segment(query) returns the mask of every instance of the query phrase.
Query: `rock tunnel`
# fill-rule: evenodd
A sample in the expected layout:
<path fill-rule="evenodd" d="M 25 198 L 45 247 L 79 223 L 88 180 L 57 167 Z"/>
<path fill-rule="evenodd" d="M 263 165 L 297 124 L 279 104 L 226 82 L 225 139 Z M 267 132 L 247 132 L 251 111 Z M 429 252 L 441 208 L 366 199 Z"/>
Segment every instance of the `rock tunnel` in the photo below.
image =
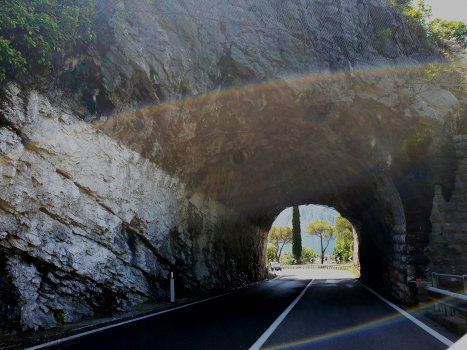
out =
<path fill-rule="evenodd" d="M 191 295 L 243 285 L 263 278 L 267 233 L 277 215 L 288 206 L 317 203 L 335 208 L 354 225 L 357 234 L 362 278 L 388 295 L 411 304 L 416 302 L 407 285 L 408 280 L 425 277 L 435 268 L 452 272 L 463 267 L 463 198 L 464 144 L 454 121 L 466 100 L 461 93 L 425 80 L 425 64 L 445 59 L 440 50 L 423 46 L 397 10 L 381 0 L 324 1 L 309 3 L 269 1 L 260 4 L 217 2 L 218 20 L 208 20 L 197 7 L 210 1 L 161 1 L 156 4 L 135 0 L 116 3 L 103 0 L 96 6 L 105 13 L 96 44 L 76 57 L 58 56 L 56 72 L 46 88 L 26 80 L 10 81 L 1 86 L 0 149 L 2 155 L 0 203 L 0 311 L 4 325 L 19 324 L 24 328 L 49 327 L 87 317 L 121 311 L 144 302 L 167 298 L 169 272 L 174 270 L 181 295 Z M 393 28 L 394 35 L 385 41 L 376 34 L 384 27 Z"/>

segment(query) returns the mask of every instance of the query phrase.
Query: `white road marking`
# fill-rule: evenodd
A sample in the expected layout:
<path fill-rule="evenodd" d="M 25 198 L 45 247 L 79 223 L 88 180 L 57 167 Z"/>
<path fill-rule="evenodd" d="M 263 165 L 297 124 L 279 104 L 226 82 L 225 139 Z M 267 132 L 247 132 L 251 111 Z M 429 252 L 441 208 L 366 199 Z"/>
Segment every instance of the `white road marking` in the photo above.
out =
<path fill-rule="evenodd" d="M 450 346 L 449 350 L 462 350 L 467 349 L 467 334 L 466 334 L 451 347 Z"/>
<path fill-rule="evenodd" d="M 227 293 L 202 300 L 188 304 L 166 310 L 129 320 L 103 327 L 71 336 L 53 341 L 42 344 L 24 349 L 27 350 L 35 350 L 54 345 L 70 340 L 75 339 L 91 334 L 122 325 L 149 318 L 158 315 L 176 310 L 197 304 L 210 300 L 234 293 L 235 291 Z"/>
<path fill-rule="evenodd" d="M 311 285 L 313 283 L 313 279 L 305 288 L 300 294 L 289 306 L 274 322 L 263 334 L 250 348 L 249 350 L 259 350 L 261 347 L 284 319 L 304 294 Z"/>
<path fill-rule="evenodd" d="M 363 284 L 362 285 L 367 289 L 386 303 L 399 312 L 404 316 L 413 322 L 421 328 L 443 343 L 448 346 L 452 346 L 454 343 L 434 330 L 418 320 L 414 317 L 386 299 L 370 288 Z"/>

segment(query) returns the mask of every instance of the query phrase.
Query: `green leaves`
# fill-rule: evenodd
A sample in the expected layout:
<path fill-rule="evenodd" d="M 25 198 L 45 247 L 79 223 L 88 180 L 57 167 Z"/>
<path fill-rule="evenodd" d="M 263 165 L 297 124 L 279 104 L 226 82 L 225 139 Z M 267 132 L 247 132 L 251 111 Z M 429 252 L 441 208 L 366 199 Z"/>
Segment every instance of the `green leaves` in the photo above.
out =
<path fill-rule="evenodd" d="M 268 236 L 268 240 L 276 249 L 276 257 L 277 261 L 279 261 L 283 246 L 288 243 L 292 242 L 292 234 L 293 236 L 292 228 L 288 227 L 279 227 L 273 226 L 270 230 Z"/>
<path fill-rule="evenodd" d="M 352 224 L 346 219 L 340 215 L 336 219 L 335 224 L 333 228 L 336 239 L 336 245 L 334 251 L 334 256 L 339 257 L 341 262 L 348 262 L 348 258 L 353 255 L 352 249 L 353 243 L 353 231 Z"/>
<path fill-rule="evenodd" d="M 458 21 L 457 22 L 453 21 L 442 20 L 437 18 L 429 24 L 431 30 L 438 38 L 448 40 L 454 39 L 465 49 L 467 49 L 467 25 L 462 22 Z"/>
<path fill-rule="evenodd" d="M 0 5 L 0 82 L 8 76 L 18 76 L 30 70 L 39 75 L 49 73 L 52 62 L 52 52 L 70 52 L 77 49 L 81 46 L 87 44 L 95 38 L 95 34 L 92 30 L 93 8 L 93 0 L 76 1 L 72 0 L 3 0 Z"/>
<path fill-rule="evenodd" d="M 316 258 L 318 257 L 318 253 L 317 255 L 312 248 L 307 248 L 309 247 L 302 246 L 302 251 L 301 255 L 303 260 L 307 260 L 311 259 Z"/>
<path fill-rule="evenodd" d="M 321 220 L 317 221 L 316 221 L 309 224 L 306 231 L 311 235 L 313 236 L 317 236 L 321 238 L 332 238 L 333 236 L 333 227 L 328 224 L 327 222 Z"/>
<path fill-rule="evenodd" d="M 292 220 L 293 232 L 292 251 L 295 258 L 296 259 L 300 262 L 302 250 L 302 242 L 301 235 L 300 218 L 299 207 L 294 205 L 293 210 L 293 215 Z"/>
<path fill-rule="evenodd" d="M 336 218 L 335 222 L 334 229 L 333 227 L 335 239 L 347 239 L 352 240 L 353 238 L 352 228 L 352 224 L 346 219 L 340 215 Z"/>
<path fill-rule="evenodd" d="M 267 248 L 267 254 L 266 252 L 267 258 L 267 263 L 268 265 L 271 261 L 272 262 L 276 261 L 276 257 L 277 251 L 275 247 L 271 245 L 268 245 Z"/>
<path fill-rule="evenodd" d="M 347 262 L 349 261 L 349 257 L 353 255 L 352 248 L 353 244 L 353 240 L 345 239 L 338 239 L 337 241 L 336 239 L 336 244 L 333 254 L 334 252 L 335 258 L 340 257 L 340 261 L 343 262 Z"/>
<path fill-rule="evenodd" d="M 443 39 L 447 40 L 456 39 L 459 44 L 465 49 L 467 49 L 467 26 L 465 23 L 458 21 L 448 21 L 437 18 L 431 22 L 430 20 L 432 13 L 431 6 L 425 4 L 424 0 L 419 0 L 415 6 L 413 0 L 392 0 L 392 4 L 400 9 L 409 21 L 410 24 L 414 24 L 414 30 L 420 39 L 431 39 L 438 40 Z"/>

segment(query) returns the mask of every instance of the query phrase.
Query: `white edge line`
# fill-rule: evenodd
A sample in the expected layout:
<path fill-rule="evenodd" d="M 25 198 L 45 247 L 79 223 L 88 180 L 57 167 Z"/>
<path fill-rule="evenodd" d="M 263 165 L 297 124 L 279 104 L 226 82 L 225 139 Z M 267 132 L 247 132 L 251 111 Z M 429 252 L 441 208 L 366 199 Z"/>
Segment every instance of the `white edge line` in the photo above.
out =
<path fill-rule="evenodd" d="M 126 324 L 141 320 L 176 310 L 197 304 L 210 300 L 234 293 L 237 291 L 233 291 L 231 292 L 198 301 L 189 304 L 183 305 L 165 310 L 155 313 L 143 316 L 133 319 L 114 324 L 85 332 L 64 338 L 58 339 L 57 340 L 41 344 L 31 347 L 24 349 L 27 350 L 34 350 L 43 348 L 49 346 L 56 345 L 63 342 L 85 336 L 94 333 Z"/>
<path fill-rule="evenodd" d="M 274 322 L 262 335 L 249 349 L 250 350 L 259 350 L 261 347 L 280 324 L 300 299 L 311 285 L 313 283 L 313 279 L 304 289 L 300 294 L 288 307 Z"/>
<path fill-rule="evenodd" d="M 399 312 L 404 316 L 413 322 L 421 328 L 446 345 L 450 347 L 454 344 L 454 343 L 445 337 L 426 325 L 418 320 L 414 317 L 405 311 L 400 308 L 383 297 L 369 287 L 363 284 L 362 283 L 363 286 L 390 306 Z"/>

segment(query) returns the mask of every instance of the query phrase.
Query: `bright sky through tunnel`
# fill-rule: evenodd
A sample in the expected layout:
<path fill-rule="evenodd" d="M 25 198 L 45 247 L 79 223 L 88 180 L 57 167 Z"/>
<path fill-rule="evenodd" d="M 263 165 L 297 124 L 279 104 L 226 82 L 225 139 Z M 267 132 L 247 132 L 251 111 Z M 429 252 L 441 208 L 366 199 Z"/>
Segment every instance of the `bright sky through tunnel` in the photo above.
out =
<path fill-rule="evenodd" d="M 322 220 L 326 222 L 330 225 L 334 225 L 336 219 L 339 214 L 337 211 L 329 207 L 318 205 L 304 205 L 300 206 L 299 205 L 302 240 L 302 245 L 308 248 L 312 248 L 316 254 L 320 252 L 320 243 L 317 237 L 311 237 L 306 231 L 308 224 L 315 221 Z M 277 217 L 273 223 L 274 226 L 292 227 L 292 206 L 283 210 Z M 335 244 L 335 239 L 332 239 L 329 246 L 326 250 L 326 254 L 332 254 Z M 292 252 L 292 244 L 286 244 L 283 249 L 283 253 Z"/>

